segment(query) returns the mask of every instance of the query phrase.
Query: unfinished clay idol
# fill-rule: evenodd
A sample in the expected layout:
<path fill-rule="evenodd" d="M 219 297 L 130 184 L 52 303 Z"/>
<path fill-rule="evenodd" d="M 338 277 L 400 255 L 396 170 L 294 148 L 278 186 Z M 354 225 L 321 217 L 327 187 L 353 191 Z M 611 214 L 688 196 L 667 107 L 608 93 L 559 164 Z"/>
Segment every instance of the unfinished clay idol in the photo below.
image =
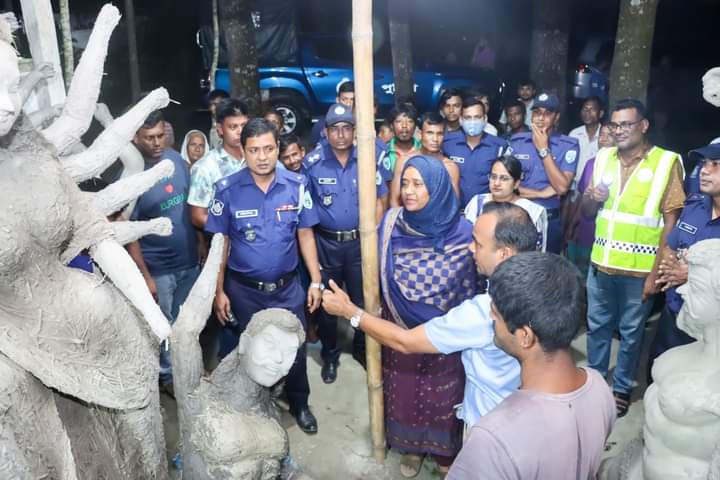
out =
<path fill-rule="evenodd" d="M 670 349 L 657 358 L 652 369 L 653 382 L 644 394 L 645 415 L 642 439 L 636 439 L 622 454 L 604 463 L 600 479 L 691 480 L 720 480 L 720 238 L 695 243 L 688 251 L 688 281 L 677 289 L 685 301 L 678 317 L 678 327 L 697 339 L 696 342 Z"/>
<path fill-rule="evenodd" d="M 707 71 L 702 78 L 703 86 L 703 98 L 709 103 L 716 107 L 720 107 L 720 67 L 716 67 Z"/>
<path fill-rule="evenodd" d="M 191 299 L 183 305 L 171 335 L 172 362 L 182 442 L 183 478 L 195 480 L 218 479 L 269 480 L 284 475 L 282 462 L 288 454 L 288 435 L 278 422 L 270 397 L 270 388 L 288 373 L 300 346 L 304 341 L 304 331 L 298 318 L 288 310 L 274 308 L 261 311 L 254 315 L 240 339 L 238 347 L 223 359 L 210 376 L 204 375 L 201 349 L 198 338 L 210 313 L 220 264 L 223 252 L 221 235 L 216 235 L 203 271 L 190 294 Z"/>
<path fill-rule="evenodd" d="M 62 112 L 46 129 L 36 130 L 19 109 L 34 85 L 48 73 L 36 72 L 21 80 L 17 74 L 18 60 L 9 42 L 7 21 L 0 29 L 0 186 L 4 203 L 0 213 L 0 350 L 3 362 L 16 366 L 13 376 L 3 376 L 0 385 L 4 391 L 25 393 L 8 397 L 10 406 L 0 410 L 0 478 L 166 478 L 167 474 L 158 390 L 158 342 L 170 334 L 169 324 L 152 298 L 141 275 L 122 245 L 147 233 L 167 233 L 167 222 L 110 223 L 105 219 L 173 171 L 168 160 L 145 172 L 125 179 L 94 195 L 81 192 L 75 183 L 98 175 L 117 158 L 149 113 L 168 104 L 166 90 L 157 89 L 107 127 L 87 150 L 79 143 L 95 112 L 109 38 L 120 17 L 116 8 L 106 4 L 101 11 L 74 76 Z M 45 429 L 39 435 L 24 437 L 26 426 L 17 414 L 24 411 L 14 402 L 21 401 L 27 411 L 37 405 L 38 425 Z M 66 267 L 68 261 L 86 249 L 98 267 L 93 274 Z M 66 475 L 45 474 L 59 469 L 57 459 L 62 459 Z M 10 451 L 11 463 L 3 462 Z M 42 383 L 29 381 L 30 374 Z"/>

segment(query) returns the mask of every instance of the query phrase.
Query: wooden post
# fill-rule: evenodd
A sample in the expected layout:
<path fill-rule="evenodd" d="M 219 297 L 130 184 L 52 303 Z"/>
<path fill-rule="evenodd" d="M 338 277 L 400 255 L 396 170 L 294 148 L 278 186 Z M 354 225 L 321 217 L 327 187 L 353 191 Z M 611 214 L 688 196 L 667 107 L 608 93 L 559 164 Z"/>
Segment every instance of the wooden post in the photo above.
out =
<path fill-rule="evenodd" d="M 398 105 L 398 99 L 414 98 L 415 92 L 415 86 L 409 18 L 411 9 L 411 2 L 407 0 L 389 0 L 388 11 L 391 48 L 395 94 L 395 104 Z"/>
<path fill-rule="evenodd" d="M 220 44 L 219 41 L 220 38 L 219 27 L 218 0 L 212 0 L 212 17 L 213 39 L 213 48 L 212 59 L 209 77 L 210 79 L 210 89 L 212 90 L 216 89 L 216 74 L 218 65 Z"/>
<path fill-rule="evenodd" d="M 25 29 L 33 62 L 36 67 L 41 63 L 51 63 L 55 70 L 55 75 L 46 81 L 46 87 L 33 93 L 24 108 L 29 113 L 39 110 L 45 110 L 53 106 L 63 105 L 65 101 L 65 88 L 63 80 L 54 19 L 50 0 L 21 0 L 21 5 Z"/>
<path fill-rule="evenodd" d="M 141 93 L 141 89 L 139 65 L 139 59 L 137 49 L 137 43 L 134 8 L 133 0 L 125 0 L 125 19 L 127 31 L 128 41 L 129 71 L 130 75 L 131 99 L 132 104 L 136 103 L 140 98 Z"/>
<path fill-rule="evenodd" d="M 375 137 L 373 109 L 373 97 L 372 0 L 352 0 L 352 26 L 354 73 L 356 99 L 355 108 L 357 133 L 359 204 L 364 302 L 365 311 L 378 312 L 380 308 L 378 284 L 379 270 L 377 251 L 376 210 L 376 186 Z M 377 462 L 382 463 L 385 457 L 384 409 L 380 345 L 372 337 L 366 336 L 366 355 L 370 421 L 373 455 Z"/>

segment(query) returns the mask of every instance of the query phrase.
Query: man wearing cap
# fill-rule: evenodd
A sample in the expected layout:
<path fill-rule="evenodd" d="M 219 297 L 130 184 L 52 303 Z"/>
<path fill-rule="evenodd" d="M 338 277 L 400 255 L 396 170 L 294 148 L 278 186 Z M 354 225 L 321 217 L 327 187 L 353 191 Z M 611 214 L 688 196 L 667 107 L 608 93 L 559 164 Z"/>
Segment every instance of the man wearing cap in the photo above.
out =
<path fill-rule="evenodd" d="M 619 330 L 620 345 L 613 377 L 613 387 L 618 417 L 624 416 L 628 410 L 642 343 L 645 322 L 652 308 L 653 298 L 658 291 L 660 252 L 664 251 L 667 237 L 678 219 L 685 199 L 682 181 L 682 164 L 679 154 L 649 144 L 646 136 L 649 125 L 642 102 L 632 99 L 620 100 L 613 108 L 608 126 L 616 142 L 616 147 L 600 149 L 595 159 L 592 183 L 585 191 L 581 206 L 586 216 L 597 215 L 595 237 L 591 255 L 591 268 L 587 280 L 588 312 L 588 328 L 587 339 L 588 365 L 604 375 L 608 373 L 612 339 L 615 330 Z"/>
<path fill-rule="evenodd" d="M 355 132 L 355 122 L 352 110 L 343 104 L 333 104 L 326 115 L 326 131 L 328 143 L 320 145 L 305 158 L 304 162 L 314 205 L 318 211 L 319 223 L 315 228 L 318 253 L 325 285 L 332 279 L 339 285 L 343 284 L 355 304 L 363 305 L 362 274 L 359 233 L 358 176 L 357 150 L 353 143 Z M 325 383 L 333 383 L 336 379 L 340 352 L 337 347 L 337 318 L 320 311 L 318 322 L 318 335 L 321 339 L 323 364 L 321 375 Z M 378 221 L 382 216 L 386 203 L 388 190 L 380 169 L 376 174 L 377 195 L 376 214 Z M 353 356 L 364 365 L 365 349 L 364 335 L 357 329 L 353 341 Z"/>
<path fill-rule="evenodd" d="M 275 307 L 292 311 L 306 328 L 305 305 L 311 313 L 319 307 L 322 283 L 312 227 L 318 222 L 306 176 L 278 168 L 278 131 L 272 124 L 260 117 L 249 121 L 242 131 L 241 139 L 247 167 L 217 182 L 205 230 L 210 233 L 219 233 L 225 236 L 224 258 L 218 278 L 214 303 L 215 316 L 223 326 L 220 356 L 224 357 L 233 351 L 253 315 L 263 309 Z M 309 388 L 306 366 L 306 351 L 304 343 L 298 349 L 295 360 L 286 378 L 285 385 L 290 411 L 303 431 L 309 433 L 317 433 L 317 421 L 308 406 Z M 297 274 L 299 259 L 298 251 L 302 254 L 312 282 L 306 289 L 302 286 Z"/>
<path fill-rule="evenodd" d="M 460 204 L 463 209 L 468 201 L 476 195 L 489 192 L 489 176 L 493 161 L 501 156 L 506 146 L 505 141 L 484 131 L 486 124 L 486 112 L 483 103 L 475 97 L 468 97 L 463 99 L 463 104 L 460 121 L 462 132 L 452 132 L 445 136 L 442 149 L 444 154 L 458 165 L 460 172 Z"/>
<path fill-rule="evenodd" d="M 655 338 L 651 346 L 648 370 L 650 374 L 653 360 L 670 348 L 689 343 L 695 339 L 677 327 L 676 320 L 683 303 L 682 297 L 677 293 L 676 288 L 687 281 L 688 270 L 685 254 L 692 245 L 700 241 L 713 238 L 720 238 L 720 144 L 711 144 L 689 152 L 689 159 L 699 167 L 699 193 L 691 194 L 687 199 L 683 210 L 677 223 L 673 228 L 667 239 L 667 247 L 664 251 L 658 270 L 658 278 L 656 282 L 666 294 L 666 303 L 659 322 Z"/>
<path fill-rule="evenodd" d="M 578 143 L 576 139 L 557 133 L 556 130 L 560 115 L 559 110 L 560 105 L 558 97 L 552 93 L 543 92 L 538 95 L 533 103 L 531 132 L 515 134 L 511 139 L 505 154 L 511 154 L 522 161 L 523 177 L 520 188 L 520 195 L 541 205 L 546 209 L 548 221 L 547 242 L 547 252 L 560 253 L 562 245 L 562 227 L 560 213 L 560 198 L 568 192 L 575 175 L 579 151 Z"/>

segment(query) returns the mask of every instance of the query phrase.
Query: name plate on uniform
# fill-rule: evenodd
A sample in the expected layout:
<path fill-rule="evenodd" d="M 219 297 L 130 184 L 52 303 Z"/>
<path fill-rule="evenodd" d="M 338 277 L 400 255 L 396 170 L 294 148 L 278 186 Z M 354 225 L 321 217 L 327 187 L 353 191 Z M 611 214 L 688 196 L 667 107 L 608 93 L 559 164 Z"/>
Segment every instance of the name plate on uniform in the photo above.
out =
<path fill-rule="evenodd" d="M 318 178 L 318 183 L 321 185 L 336 185 L 337 183 L 337 179 L 335 178 Z"/>
<path fill-rule="evenodd" d="M 679 229 L 691 234 L 694 235 L 697 233 L 698 228 L 692 225 L 688 224 L 684 222 L 680 222 L 678 225 Z"/>
<path fill-rule="evenodd" d="M 530 159 L 530 155 L 528 154 L 515 154 L 514 156 L 519 160 L 528 160 Z"/>
<path fill-rule="evenodd" d="M 454 162 L 456 163 L 463 164 L 465 160 L 465 157 L 453 156 L 448 157 Z"/>
<path fill-rule="evenodd" d="M 246 218 L 257 217 L 259 213 L 257 209 L 252 209 L 254 210 L 244 210 L 236 211 L 235 214 L 235 218 Z"/>

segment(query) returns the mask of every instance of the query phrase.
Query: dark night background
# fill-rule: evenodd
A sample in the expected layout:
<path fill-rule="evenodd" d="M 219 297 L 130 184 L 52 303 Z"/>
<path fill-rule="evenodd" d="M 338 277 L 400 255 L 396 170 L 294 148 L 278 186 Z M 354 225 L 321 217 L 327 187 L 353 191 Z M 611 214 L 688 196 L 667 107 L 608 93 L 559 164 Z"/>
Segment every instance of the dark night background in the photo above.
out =
<path fill-rule="evenodd" d="M 713 0 L 660 0 L 657 17 L 653 50 L 653 67 L 648 102 L 651 110 L 664 112 L 669 120 L 664 132 L 653 131 L 658 144 L 685 154 L 690 148 L 706 144 L 720 133 L 720 111 L 702 100 L 701 76 L 709 68 L 720 65 L 720 53 L 712 33 L 720 20 L 720 2 Z M 480 33 L 487 36 L 497 53 L 497 74 L 509 84 L 512 93 L 515 81 L 527 76 L 533 7 L 533 2 L 528 0 L 413 0 L 411 16 L 412 39 L 416 63 L 443 61 L 451 50 L 459 63 L 467 63 Z M 135 5 L 142 89 L 146 91 L 164 85 L 181 105 L 169 105 L 166 116 L 175 124 L 177 142 L 181 141 L 185 131 L 192 127 L 207 128 L 209 121 L 206 112 L 201 111 L 199 83 L 203 68 L 199 49 L 195 42 L 195 34 L 200 22 L 210 22 L 210 4 L 209 0 L 135 0 Z M 568 79 L 577 64 L 581 52 L 590 44 L 612 44 L 617 23 L 619 0 L 573 0 L 571 14 Z M 296 0 L 297 23 L 299 32 L 348 33 L 351 22 L 351 0 Z M 125 108 L 130 100 L 126 30 L 122 20 L 112 37 L 101 99 L 117 114 Z M 74 29 L 89 28 L 103 2 L 99 0 L 69 0 Z M 379 48 L 381 57 L 390 58 L 387 31 L 386 0 L 375 0 L 376 38 L 385 38 Z M 4 0 L 3 7 L 12 6 L 19 13 L 19 0 Z M 579 124 L 571 107 L 568 113 L 568 126 Z M 116 4 L 123 13 L 123 1 Z"/>

